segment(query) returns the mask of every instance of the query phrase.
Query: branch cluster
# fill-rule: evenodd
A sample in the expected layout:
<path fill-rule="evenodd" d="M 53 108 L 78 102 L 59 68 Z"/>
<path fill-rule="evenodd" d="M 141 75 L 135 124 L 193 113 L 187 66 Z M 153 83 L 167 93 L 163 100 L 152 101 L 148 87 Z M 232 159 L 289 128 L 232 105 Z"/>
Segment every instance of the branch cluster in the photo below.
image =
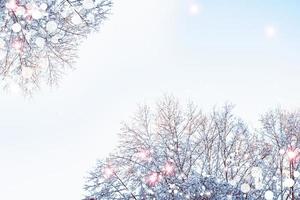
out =
<path fill-rule="evenodd" d="M 75 60 L 78 45 L 82 39 L 86 37 L 91 31 L 98 30 L 102 22 L 106 17 L 110 10 L 111 4 L 111 0 L 39 0 L 35 1 L 27 0 L 9 0 L 0 2 L 0 74 L 1 82 L 4 87 L 8 87 L 14 84 L 21 88 L 25 92 L 30 92 L 39 87 L 41 81 L 45 81 L 51 85 L 56 84 L 60 77 L 65 73 L 66 69 L 71 67 Z"/>

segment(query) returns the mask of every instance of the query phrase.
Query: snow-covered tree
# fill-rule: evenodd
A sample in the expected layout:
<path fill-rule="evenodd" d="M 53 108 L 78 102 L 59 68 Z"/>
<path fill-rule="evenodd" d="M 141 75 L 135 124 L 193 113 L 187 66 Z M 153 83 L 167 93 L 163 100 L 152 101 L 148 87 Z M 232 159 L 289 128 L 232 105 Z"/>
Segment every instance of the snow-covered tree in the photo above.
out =
<path fill-rule="evenodd" d="M 34 1 L 30 0 L 0 0 L 0 73 L 1 83 L 8 87 L 13 84 L 17 85 L 25 92 L 29 92 L 39 87 L 41 81 L 44 80 L 50 84 L 55 84 L 67 68 L 71 67 L 76 57 L 76 52 L 78 45 L 91 31 L 98 30 L 102 21 L 106 18 L 111 6 L 111 0 L 38 0 Z"/>
<path fill-rule="evenodd" d="M 232 114 L 232 107 L 228 104 L 222 109 L 206 115 L 193 104 L 189 104 L 186 108 L 182 108 L 174 97 L 166 97 L 157 104 L 157 108 L 154 112 L 147 106 L 141 107 L 130 123 L 124 123 L 120 136 L 121 140 L 117 151 L 113 153 L 105 160 L 100 160 L 95 169 L 91 171 L 85 189 L 88 193 L 87 199 L 160 199 L 219 199 L 254 199 L 255 193 L 250 183 L 251 169 L 256 165 L 255 147 L 252 143 L 256 138 L 252 138 L 245 124 Z"/>
<path fill-rule="evenodd" d="M 276 199 L 300 199 L 299 175 L 300 176 L 299 170 L 300 148 L 299 150 L 300 142 L 300 111 L 295 111 L 291 112 L 281 109 L 277 109 L 269 112 L 262 116 L 261 121 L 262 126 L 260 132 L 264 139 L 264 145 L 268 150 L 268 155 L 264 162 L 261 162 L 265 169 L 263 175 L 264 185 L 275 192 L 274 194 Z"/>
<path fill-rule="evenodd" d="M 205 129 L 202 130 L 201 135 L 201 145 L 204 145 L 204 155 L 206 156 L 201 159 L 201 165 L 207 169 L 204 171 L 213 176 L 234 184 L 241 184 L 243 179 L 249 174 L 249 168 L 255 163 L 254 154 L 256 149 L 254 139 L 250 134 L 246 125 L 241 119 L 233 115 L 232 111 L 233 107 L 232 105 L 225 105 L 224 107 L 218 110 L 214 110 L 207 119 Z"/>

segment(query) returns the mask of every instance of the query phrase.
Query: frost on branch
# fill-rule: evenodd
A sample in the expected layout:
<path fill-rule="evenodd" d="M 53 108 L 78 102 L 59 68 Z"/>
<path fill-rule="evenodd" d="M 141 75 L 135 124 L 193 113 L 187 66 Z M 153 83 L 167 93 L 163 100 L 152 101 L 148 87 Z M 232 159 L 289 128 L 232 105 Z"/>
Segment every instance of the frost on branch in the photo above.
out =
<path fill-rule="evenodd" d="M 110 10 L 111 4 L 111 0 L 39 0 L 35 1 L 27 0 L 0 0 L 0 73 L 2 85 L 9 86 L 16 83 L 24 92 L 29 92 L 39 87 L 40 83 L 44 81 L 51 85 L 56 83 L 63 74 L 67 68 L 71 67 L 74 62 L 78 45 L 82 39 L 86 37 L 91 31 L 98 30 L 102 22 L 106 17 Z"/>

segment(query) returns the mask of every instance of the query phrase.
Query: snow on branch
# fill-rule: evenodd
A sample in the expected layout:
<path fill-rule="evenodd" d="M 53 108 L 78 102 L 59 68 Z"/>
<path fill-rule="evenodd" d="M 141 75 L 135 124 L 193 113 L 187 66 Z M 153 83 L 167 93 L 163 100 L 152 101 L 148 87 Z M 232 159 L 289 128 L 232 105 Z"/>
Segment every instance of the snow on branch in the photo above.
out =
<path fill-rule="evenodd" d="M 27 0 L 10 0 L 6 1 L 0 0 L 0 72 L 1 84 L 5 87 L 9 87 L 14 84 L 21 88 L 26 93 L 30 92 L 38 88 L 43 81 L 51 85 L 56 84 L 61 77 L 66 71 L 66 69 L 70 68 L 75 61 L 78 45 L 90 32 L 99 30 L 102 21 L 108 16 L 112 4 L 110 0 L 39 0 L 35 1 Z"/>

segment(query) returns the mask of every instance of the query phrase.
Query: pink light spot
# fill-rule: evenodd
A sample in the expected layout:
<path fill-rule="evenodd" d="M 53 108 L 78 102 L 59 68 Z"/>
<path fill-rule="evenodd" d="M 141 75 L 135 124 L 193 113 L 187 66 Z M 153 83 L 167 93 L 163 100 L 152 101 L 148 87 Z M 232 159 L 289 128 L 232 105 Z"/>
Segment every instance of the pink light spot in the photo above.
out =
<path fill-rule="evenodd" d="M 290 161 L 294 162 L 298 162 L 300 158 L 299 149 L 297 148 L 295 149 L 290 147 L 290 149 L 289 147 L 286 154 L 289 160 Z"/>
<path fill-rule="evenodd" d="M 172 163 L 168 163 L 164 166 L 163 171 L 165 175 L 170 175 L 174 174 L 175 167 L 174 166 Z"/>
<path fill-rule="evenodd" d="M 160 178 L 159 174 L 155 172 L 151 174 L 146 178 L 147 185 L 148 184 L 150 186 L 154 186 L 159 182 Z"/>
<path fill-rule="evenodd" d="M 294 160 L 296 158 L 297 154 L 295 151 L 289 150 L 287 153 L 288 157 L 290 160 Z"/>
<path fill-rule="evenodd" d="M 21 40 L 16 40 L 12 43 L 12 47 L 18 51 L 21 51 L 23 47 L 23 41 Z"/>
<path fill-rule="evenodd" d="M 18 7 L 18 6 L 15 0 L 11 0 L 7 3 L 6 4 L 6 9 L 7 7 L 10 11 L 11 10 L 15 11 Z"/>
<path fill-rule="evenodd" d="M 106 179 L 107 179 L 114 175 L 114 169 L 111 167 L 106 167 L 105 169 L 104 167 L 103 174 Z"/>
<path fill-rule="evenodd" d="M 138 158 L 143 161 L 150 161 L 151 159 L 150 152 L 147 150 L 141 150 L 141 151 L 137 153 Z"/>

